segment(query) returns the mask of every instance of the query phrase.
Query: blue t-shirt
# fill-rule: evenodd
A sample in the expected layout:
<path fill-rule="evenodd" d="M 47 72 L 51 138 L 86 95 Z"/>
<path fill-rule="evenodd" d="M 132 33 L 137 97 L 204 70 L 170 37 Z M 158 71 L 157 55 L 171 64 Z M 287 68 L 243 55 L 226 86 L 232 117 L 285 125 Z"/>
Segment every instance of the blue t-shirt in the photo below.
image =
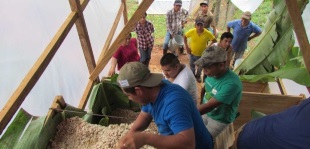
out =
<path fill-rule="evenodd" d="M 233 30 L 233 35 L 234 37 L 231 44 L 234 52 L 243 51 L 247 48 L 247 45 L 248 39 L 252 33 L 260 33 L 261 31 L 261 30 L 257 25 L 252 22 L 249 23 L 248 26 L 247 26 L 243 28 L 241 25 L 241 20 L 239 19 L 240 20 L 236 20 L 229 22 L 228 21 L 227 27 L 232 28 Z"/>
<path fill-rule="evenodd" d="M 150 103 L 142 107 L 142 111 L 149 113 L 153 118 L 158 128 L 160 135 L 174 135 L 179 133 L 179 132 L 187 130 L 194 127 L 195 135 L 196 149 L 213 149 L 213 143 L 212 138 L 210 134 L 206 128 L 203 122 L 200 114 L 194 103 L 192 98 L 188 92 L 180 86 L 175 84 L 171 84 L 169 81 L 164 80 L 159 93 L 155 102 L 156 103 Z"/>
<path fill-rule="evenodd" d="M 308 98 L 299 105 L 288 109 L 282 112 L 257 119 L 250 122 L 245 125 L 243 131 L 239 135 L 237 143 L 239 149 L 263 149 L 267 148 L 274 149 L 310 149 L 310 99 Z"/>

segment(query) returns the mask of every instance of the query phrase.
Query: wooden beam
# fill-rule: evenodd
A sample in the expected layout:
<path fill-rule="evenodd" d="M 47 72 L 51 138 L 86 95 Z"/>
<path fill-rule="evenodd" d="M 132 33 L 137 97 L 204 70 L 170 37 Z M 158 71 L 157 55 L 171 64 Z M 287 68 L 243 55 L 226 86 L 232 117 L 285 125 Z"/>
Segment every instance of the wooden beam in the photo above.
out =
<path fill-rule="evenodd" d="M 102 50 L 98 60 L 102 59 L 104 55 L 105 51 L 106 52 L 110 45 L 116 30 L 118 24 L 120 20 L 120 18 L 123 12 L 124 8 L 124 4 L 122 3 L 120 8 L 115 19 L 109 34 L 107 38 L 104 46 Z M 95 83 L 100 81 L 99 80 L 99 78 L 97 78 L 98 81 L 95 82 L 91 80 L 89 80 L 85 90 L 80 101 L 78 108 L 83 109 L 84 109 L 88 101 L 89 96 L 93 86 L 93 85 L 97 84 Z"/>
<path fill-rule="evenodd" d="M 124 21 L 124 25 L 126 25 L 128 21 L 128 14 L 127 7 L 126 0 L 122 0 L 122 4 L 124 5 L 123 14 Z"/>
<path fill-rule="evenodd" d="M 103 57 L 105 53 L 108 49 L 110 46 L 111 42 L 113 38 L 119 22 L 124 9 L 124 4 L 121 4 L 121 5 L 118 12 L 116 17 L 113 23 L 112 27 L 106 40 L 103 48 L 100 55 L 97 63 L 99 63 L 99 59 L 100 61 Z"/>
<path fill-rule="evenodd" d="M 282 95 L 287 95 L 287 93 L 284 85 L 282 79 L 277 78 L 276 81 L 280 91 Z"/>
<path fill-rule="evenodd" d="M 39 79 L 57 51 L 72 27 L 74 23 L 77 18 L 77 14 L 76 12 L 72 12 L 67 18 L 51 41 L 43 52 L 30 70 L 20 84 L 1 111 L 0 114 L 0 135 L 14 114 L 20 106 L 24 100 L 25 98 L 34 86 Z"/>
<path fill-rule="evenodd" d="M 71 9 L 73 12 L 77 12 L 78 16 L 78 17 L 75 23 L 79 37 L 80 41 L 83 51 L 88 68 L 90 74 L 94 69 L 96 66 L 96 64 L 92 49 L 88 33 L 85 21 L 83 14 L 83 10 L 81 8 L 80 1 L 78 0 L 69 0 L 70 5 Z"/>
<path fill-rule="evenodd" d="M 251 120 L 251 111 L 254 110 L 267 114 L 272 114 L 280 112 L 294 105 L 296 105 L 300 103 L 304 98 L 304 96 L 291 96 L 287 95 L 271 94 L 262 93 L 248 92 L 243 92 L 241 101 L 240 102 L 238 110 L 240 114 L 240 116 L 235 120 L 234 125 L 236 130 L 241 126 Z"/>
<path fill-rule="evenodd" d="M 288 9 L 289 15 L 290 15 L 294 30 L 296 34 L 297 39 L 302 53 L 304 62 L 307 70 L 310 75 L 310 58 L 309 60 L 310 54 L 310 47 L 304 24 L 301 16 L 301 12 L 299 7 L 298 4 L 297 0 L 286 0 L 286 5 Z"/>
<path fill-rule="evenodd" d="M 81 0 L 80 3 L 82 9 L 84 12 L 84 10 L 89 2 L 89 0 Z"/>
<path fill-rule="evenodd" d="M 106 65 L 112 56 L 114 52 L 116 52 L 122 41 L 124 41 L 125 38 L 128 33 L 130 33 L 135 26 L 136 24 L 143 15 L 154 0 L 144 0 L 139 6 L 137 10 L 126 25 L 125 26 L 113 43 L 107 52 L 104 54 L 103 59 L 99 60 L 99 63 L 98 63 L 96 68 L 95 69 L 91 74 L 90 78 L 91 80 L 95 80 Z"/>
<path fill-rule="evenodd" d="M 51 108 L 56 109 L 64 109 L 66 105 L 66 104 L 62 96 L 56 96 L 54 99 L 53 104 L 52 102 Z M 55 110 L 49 109 L 49 110 L 46 117 L 44 121 L 44 125 L 45 125 L 47 121 L 51 119 L 55 116 L 56 112 Z"/>

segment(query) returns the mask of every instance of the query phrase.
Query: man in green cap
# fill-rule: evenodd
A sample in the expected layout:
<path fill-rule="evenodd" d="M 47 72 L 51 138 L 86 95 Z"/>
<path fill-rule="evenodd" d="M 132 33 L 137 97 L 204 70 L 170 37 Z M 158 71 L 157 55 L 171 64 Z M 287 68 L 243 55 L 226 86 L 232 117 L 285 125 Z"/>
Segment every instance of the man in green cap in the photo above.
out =
<path fill-rule="evenodd" d="M 139 62 L 131 62 L 124 65 L 121 69 L 117 80 L 125 95 L 127 95 L 129 99 L 141 104 L 142 105 L 142 109 L 130 130 L 123 138 L 121 138 L 118 144 L 120 148 L 139 148 L 145 145 L 153 146 L 156 148 L 193 148 L 200 149 L 205 148 L 209 149 L 213 148 L 212 137 L 206 128 L 193 100 L 189 93 L 179 85 L 169 83 L 167 80 L 162 80 L 162 74 L 151 73 L 149 69 L 146 66 Z M 158 128 L 159 135 L 141 132 L 149 126 L 153 119 Z"/>
<path fill-rule="evenodd" d="M 201 58 L 194 63 L 196 65 L 203 68 L 203 71 L 207 77 L 204 81 L 204 86 L 205 92 L 204 97 L 200 98 L 204 101 L 198 108 L 201 114 L 205 124 L 207 128 L 210 132 L 214 139 L 231 123 L 235 120 L 238 108 L 242 93 L 242 84 L 238 76 L 227 67 L 226 62 L 226 51 L 218 46 L 212 46 L 205 50 Z"/>

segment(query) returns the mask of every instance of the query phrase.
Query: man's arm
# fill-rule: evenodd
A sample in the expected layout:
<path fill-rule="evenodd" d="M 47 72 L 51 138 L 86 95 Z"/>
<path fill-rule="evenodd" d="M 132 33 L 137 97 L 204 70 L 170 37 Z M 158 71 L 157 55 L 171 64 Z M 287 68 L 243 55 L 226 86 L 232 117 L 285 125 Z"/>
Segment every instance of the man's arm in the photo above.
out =
<path fill-rule="evenodd" d="M 117 59 L 114 57 L 112 57 L 111 60 L 111 66 L 109 71 L 108 76 L 111 76 L 115 74 L 115 70 L 117 63 Z"/>
<path fill-rule="evenodd" d="M 200 100 L 201 98 L 199 105 L 202 104 L 204 98 L 205 92 L 205 87 L 204 85 L 201 89 L 200 96 Z"/>
<path fill-rule="evenodd" d="M 259 34 L 260 36 L 262 32 L 258 32 L 260 33 L 257 33 L 249 37 L 248 40 L 249 41 L 259 36 Z"/>
<path fill-rule="evenodd" d="M 183 37 L 185 47 L 185 51 L 186 50 L 188 54 L 191 54 L 191 50 L 188 45 L 187 40 L 187 38 L 185 34 Z"/>
<path fill-rule="evenodd" d="M 202 103 L 199 107 L 198 105 L 198 109 L 201 115 L 205 114 L 211 111 L 215 108 L 221 105 L 222 103 L 218 101 L 214 98 L 212 97 L 207 103 L 203 104 Z"/>
<path fill-rule="evenodd" d="M 232 56 L 232 48 L 230 45 L 227 51 L 227 55 L 226 64 L 228 68 L 231 68 L 230 65 L 231 60 Z"/>
<path fill-rule="evenodd" d="M 231 32 L 230 31 L 231 28 L 227 26 L 227 32 Z"/>
<path fill-rule="evenodd" d="M 191 149 L 195 148 L 195 139 L 194 128 L 192 128 L 182 131 L 177 134 L 173 135 L 165 136 L 154 134 L 139 132 L 129 134 L 122 138 L 119 143 L 119 147 L 122 149 L 131 148 L 139 148 L 145 145 L 149 145 L 158 148 L 180 149 Z"/>
<path fill-rule="evenodd" d="M 216 39 L 215 37 L 210 44 L 209 46 L 210 46 L 218 41 Z"/>
<path fill-rule="evenodd" d="M 215 37 L 216 39 L 217 37 L 217 32 L 215 24 L 213 27 L 212 25 L 213 30 L 213 34 Z"/>
<path fill-rule="evenodd" d="M 131 133 L 139 131 L 143 131 L 148 127 L 152 120 L 152 116 L 149 114 L 145 112 L 141 111 L 137 118 L 134 122 L 133 125 L 130 130 L 129 133 Z"/>
<path fill-rule="evenodd" d="M 168 11 L 166 15 L 166 25 L 167 31 L 171 34 L 169 35 L 174 36 L 174 33 L 172 29 L 172 23 L 171 25 L 172 21 L 172 17 L 170 13 L 170 11 Z"/>

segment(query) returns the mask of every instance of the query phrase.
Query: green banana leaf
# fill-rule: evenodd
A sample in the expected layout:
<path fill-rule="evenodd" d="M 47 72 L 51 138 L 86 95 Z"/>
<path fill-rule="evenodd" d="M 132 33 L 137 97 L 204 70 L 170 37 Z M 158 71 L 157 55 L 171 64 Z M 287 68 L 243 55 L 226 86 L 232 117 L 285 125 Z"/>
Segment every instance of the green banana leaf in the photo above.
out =
<path fill-rule="evenodd" d="M 258 75 L 240 75 L 240 79 L 243 81 L 254 82 L 259 82 L 257 81 L 264 82 L 274 82 L 276 77 L 277 78 L 284 78 L 292 80 L 299 84 L 307 86 L 310 86 L 310 77 L 304 63 L 299 47 L 294 47 L 289 53 L 288 57 L 292 58 L 290 60 L 286 62 L 286 65 L 285 65 L 278 70 L 271 73 L 262 74 Z"/>
<path fill-rule="evenodd" d="M 294 52 L 293 47 L 294 43 L 293 28 L 286 6 L 285 1 L 281 0 L 273 0 L 274 8 L 269 15 L 263 31 L 262 35 L 260 35 L 260 39 L 254 48 L 250 52 L 243 62 L 234 70 L 237 74 L 241 75 L 242 80 L 245 80 L 251 82 L 262 81 L 260 82 L 275 81 L 275 77 L 278 78 L 286 78 L 294 81 L 298 83 L 303 85 L 310 86 L 309 79 L 309 74 L 304 72 L 305 68 L 299 64 L 301 59 L 292 56 L 296 55 L 296 49 Z M 302 12 L 309 1 L 307 0 L 298 0 Z M 293 64 L 291 61 L 299 61 L 299 63 L 294 62 Z M 276 67 L 278 72 L 274 72 Z"/>

